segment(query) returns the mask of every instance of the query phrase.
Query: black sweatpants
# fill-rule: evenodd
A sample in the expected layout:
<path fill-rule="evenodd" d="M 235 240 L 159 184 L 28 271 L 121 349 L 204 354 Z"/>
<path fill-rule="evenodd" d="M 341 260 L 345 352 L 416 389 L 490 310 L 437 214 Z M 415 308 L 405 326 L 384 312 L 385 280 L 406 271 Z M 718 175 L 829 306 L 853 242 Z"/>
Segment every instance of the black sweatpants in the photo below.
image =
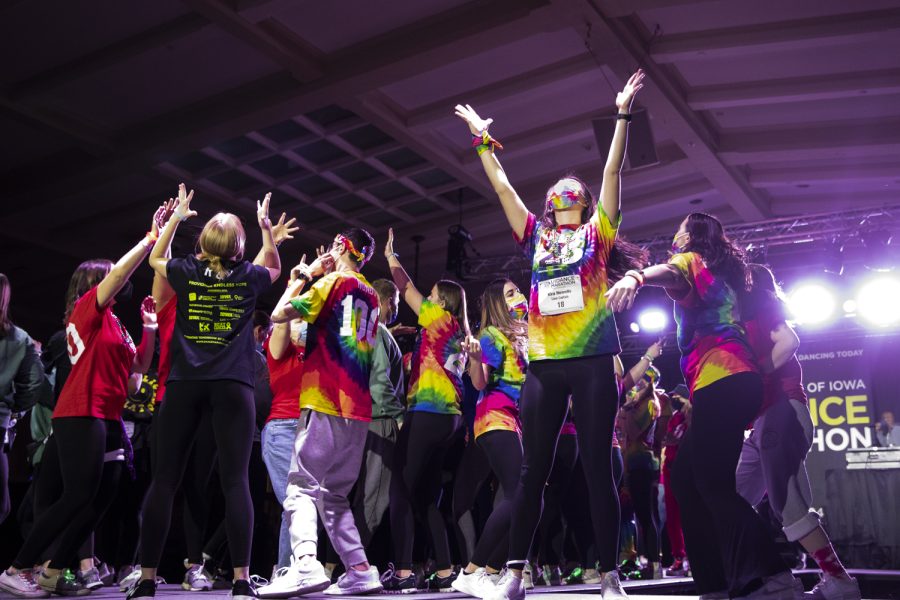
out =
<path fill-rule="evenodd" d="M 173 499 L 187 467 L 189 453 L 206 414 L 210 415 L 217 450 L 221 483 L 226 505 L 226 523 L 233 565 L 240 567 L 249 566 L 253 525 L 253 507 L 248 484 L 248 467 L 255 425 L 255 410 L 253 388 L 238 381 L 218 380 L 214 381 L 169 381 L 166 391 L 165 407 L 156 418 L 157 436 L 156 462 L 153 480 L 146 496 L 142 516 L 141 560 L 144 567 L 157 568 L 170 525 Z"/>
<path fill-rule="evenodd" d="M 571 394 L 580 456 L 586 472 L 592 474 L 587 479 L 593 527 L 598 549 L 600 568 L 605 572 L 616 568 L 620 519 L 618 497 L 612 470 L 611 445 L 615 418 L 618 406 L 618 394 L 611 354 L 570 359 L 534 361 L 530 364 L 520 399 L 520 414 L 523 432 L 523 462 L 521 475 L 513 505 L 512 522 L 517 525 L 510 530 L 509 562 L 523 562 L 527 560 L 535 532 L 541 516 L 543 493 L 552 467 L 559 434 L 565 419 L 569 398 Z"/>
<path fill-rule="evenodd" d="M 692 423 L 681 442 L 677 458 L 673 466 L 672 483 L 680 507 L 686 548 L 699 594 L 728 591 L 732 597 L 745 595 L 762 585 L 762 579 L 788 570 L 778 552 L 767 526 L 756 512 L 737 492 L 735 473 L 742 447 L 745 428 L 755 417 L 761 404 L 763 391 L 761 377 L 755 373 L 737 373 L 693 392 Z"/>
<path fill-rule="evenodd" d="M 105 454 L 122 448 L 122 428 L 119 422 L 90 417 L 53 418 L 53 432 L 47 444 L 41 463 L 40 476 L 36 484 L 35 498 L 53 498 L 57 499 L 45 510 L 41 510 L 26 540 L 12 564 L 17 569 L 28 569 L 45 557 L 44 552 L 53 545 L 50 568 L 63 569 L 77 558 L 78 549 L 93 532 L 114 498 L 124 461 L 105 461 Z"/>
<path fill-rule="evenodd" d="M 461 416 L 431 413 L 420 411 L 409 411 L 399 434 L 390 489 L 390 507 L 391 529 L 394 546 L 396 569 L 401 570 L 411 569 L 414 539 L 414 511 L 427 522 L 437 570 L 448 569 L 452 566 L 445 522 L 437 505 L 442 485 L 442 465 L 462 420 Z"/>

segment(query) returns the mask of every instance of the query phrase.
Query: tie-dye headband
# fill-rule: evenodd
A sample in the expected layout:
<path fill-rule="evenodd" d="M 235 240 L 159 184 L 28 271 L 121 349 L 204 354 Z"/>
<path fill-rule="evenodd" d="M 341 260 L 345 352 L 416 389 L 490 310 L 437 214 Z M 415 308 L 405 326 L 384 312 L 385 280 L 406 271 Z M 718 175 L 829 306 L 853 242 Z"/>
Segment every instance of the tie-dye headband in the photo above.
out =
<path fill-rule="evenodd" d="M 359 264 L 365 264 L 368 259 L 368 247 L 364 247 L 362 252 L 356 249 L 354 245 L 350 239 L 340 234 L 336 237 L 344 246 L 347 250 L 356 260 Z"/>

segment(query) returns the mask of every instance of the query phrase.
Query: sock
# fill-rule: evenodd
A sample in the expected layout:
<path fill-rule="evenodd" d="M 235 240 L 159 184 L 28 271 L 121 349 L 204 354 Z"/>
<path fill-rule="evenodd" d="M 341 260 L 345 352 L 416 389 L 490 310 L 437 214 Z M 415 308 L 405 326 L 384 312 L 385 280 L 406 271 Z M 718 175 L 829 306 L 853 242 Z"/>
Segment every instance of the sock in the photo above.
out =
<path fill-rule="evenodd" d="M 833 547 L 830 543 L 811 554 L 823 573 L 833 577 L 850 578 L 841 562 L 834 551 Z"/>

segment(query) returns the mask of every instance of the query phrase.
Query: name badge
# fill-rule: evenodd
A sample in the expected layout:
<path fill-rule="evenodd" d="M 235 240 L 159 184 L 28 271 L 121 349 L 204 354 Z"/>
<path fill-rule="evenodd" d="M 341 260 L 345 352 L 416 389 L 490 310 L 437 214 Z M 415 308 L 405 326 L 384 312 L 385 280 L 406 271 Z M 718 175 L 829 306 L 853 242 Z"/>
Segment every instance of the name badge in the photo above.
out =
<path fill-rule="evenodd" d="M 541 314 L 547 316 L 560 314 L 582 310 L 584 306 L 583 292 L 580 275 L 569 275 L 538 282 L 538 305 Z"/>

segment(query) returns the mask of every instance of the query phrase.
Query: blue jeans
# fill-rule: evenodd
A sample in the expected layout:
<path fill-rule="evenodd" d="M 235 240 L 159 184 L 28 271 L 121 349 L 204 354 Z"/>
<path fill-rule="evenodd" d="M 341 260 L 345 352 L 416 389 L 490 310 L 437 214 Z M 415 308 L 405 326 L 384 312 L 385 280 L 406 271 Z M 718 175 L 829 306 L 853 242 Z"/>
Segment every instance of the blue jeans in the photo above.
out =
<path fill-rule="evenodd" d="M 264 427 L 261 434 L 261 441 L 262 457 L 268 471 L 275 495 L 280 504 L 284 504 L 286 494 L 288 475 L 294 450 L 294 442 L 299 421 L 295 419 L 277 419 L 268 422 Z M 287 515 L 283 512 L 279 536 L 278 561 L 276 568 L 285 567 L 290 564 L 291 548 Z"/>

